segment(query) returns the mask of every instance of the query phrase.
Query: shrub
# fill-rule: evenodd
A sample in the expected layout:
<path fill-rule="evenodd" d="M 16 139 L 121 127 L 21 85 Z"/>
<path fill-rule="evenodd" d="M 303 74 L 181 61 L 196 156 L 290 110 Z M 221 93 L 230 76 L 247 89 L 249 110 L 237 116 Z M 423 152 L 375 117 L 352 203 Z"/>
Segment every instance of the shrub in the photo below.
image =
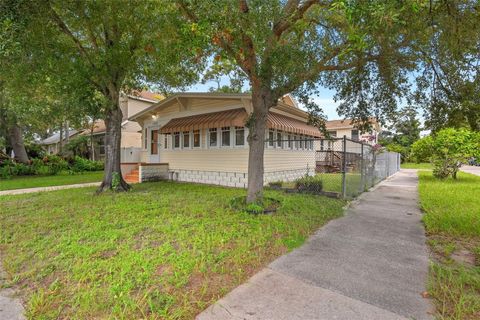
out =
<path fill-rule="evenodd" d="M 64 170 L 68 170 L 68 163 L 62 158 L 56 155 L 48 155 L 43 158 L 43 162 L 48 168 L 48 173 L 52 175 L 55 175 Z"/>
<path fill-rule="evenodd" d="M 302 192 L 318 193 L 318 192 L 322 191 L 323 187 L 323 185 L 322 180 L 320 176 L 309 176 L 307 175 L 303 177 L 296 180 L 295 183 L 296 189 Z"/>
<path fill-rule="evenodd" d="M 93 161 L 79 157 L 80 156 L 75 156 L 72 161 L 71 168 L 72 171 L 75 172 L 96 171 L 100 171 L 104 169 L 104 163 L 100 161 Z"/>
<path fill-rule="evenodd" d="M 65 150 L 66 150 L 71 153 L 75 157 L 79 156 L 85 158 L 89 157 L 89 143 L 90 145 L 89 137 L 83 135 L 79 135 L 79 136 L 72 138 L 65 146 Z"/>
<path fill-rule="evenodd" d="M 425 162 L 429 162 L 433 151 L 433 140 L 432 136 L 428 136 L 418 140 L 412 144 L 411 149 L 410 158 L 413 162 L 420 163 Z"/>
<path fill-rule="evenodd" d="M 443 179 L 451 176 L 455 179 L 458 171 L 461 165 L 473 157 L 477 158 L 480 154 L 480 134 L 464 129 L 458 129 L 448 128 L 440 131 L 431 138 L 431 144 L 429 148 L 431 154 L 430 159 L 434 166 L 433 176 Z"/>

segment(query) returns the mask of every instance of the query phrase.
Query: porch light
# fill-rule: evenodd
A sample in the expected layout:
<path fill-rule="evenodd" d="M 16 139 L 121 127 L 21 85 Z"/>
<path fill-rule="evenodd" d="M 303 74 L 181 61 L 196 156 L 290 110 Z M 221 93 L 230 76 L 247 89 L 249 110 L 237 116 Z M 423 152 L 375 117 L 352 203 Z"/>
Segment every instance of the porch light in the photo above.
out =
<path fill-rule="evenodd" d="M 155 120 L 159 117 L 156 115 L 152 115 L 152 119 Z"/>

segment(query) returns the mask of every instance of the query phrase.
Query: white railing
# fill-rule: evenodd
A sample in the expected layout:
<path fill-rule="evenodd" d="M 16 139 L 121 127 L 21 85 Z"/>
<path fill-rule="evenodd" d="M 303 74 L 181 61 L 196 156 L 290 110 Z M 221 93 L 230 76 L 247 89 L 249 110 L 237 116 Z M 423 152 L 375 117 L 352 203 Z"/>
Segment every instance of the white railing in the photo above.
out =
<path fill-rule="evenodd" d="M 142 148 L 134 147 L 123 147 L 125 148 L 121 148 L 121 162 L 124 163 L 137 163 L 142 162 L 142 155 L 141 157 L 142 152 Z"/>

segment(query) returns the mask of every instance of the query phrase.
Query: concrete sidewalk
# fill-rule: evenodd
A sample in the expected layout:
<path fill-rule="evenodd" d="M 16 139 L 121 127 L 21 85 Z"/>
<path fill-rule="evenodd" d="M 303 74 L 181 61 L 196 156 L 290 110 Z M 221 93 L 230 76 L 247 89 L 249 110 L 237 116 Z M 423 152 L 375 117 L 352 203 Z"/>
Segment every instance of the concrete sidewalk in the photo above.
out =
<path fill-rule="evenodd" d="M 6 275 L 0 263 L 0 320 L 21 320 L 25 319 L 24 314 L 24 309 L 22 304 L 19 298 L 15 297 L 15 293 L 13 289 L 7 288 L 1 289 L 6 279 Z"/>
<path fill-rule="evenodd" d="M 348 210 L 345 217 L 330 222 L 309 239 L 305 245 L 276 260 L 244 284 L 238 287 L 198 316 L 198 320 L 223 319 L 343 319 L 347 320 L 368 319 L 432 319 L 430 302 L 422 297 L 426 283 L 428 267 L 428 255 L 418 202 L 416 170 L 403 170 L 380 184 L 373 191 L 363 194 Z"/>
<path fill-rule="evenodd" d="M 461 166 L 460 170 L 467 173 L 473 174 L 479 176 L 480 176 L 480 166 L 468 166 L 464 165 L 462 166 Z"/>
<path fill-rule="evenodd" d="M 8 190 L 0 191 L 0 196 L 5 195 L 15 195 L 29 193 L 60 190 L 64 189 L 79 188 L 83 187 L 100 186 L 101 182 L 94 182 L 92 183 L 86 183 L 67 185 L 58 186 L 42 187 L 31 188 L 21 189 Z"/>

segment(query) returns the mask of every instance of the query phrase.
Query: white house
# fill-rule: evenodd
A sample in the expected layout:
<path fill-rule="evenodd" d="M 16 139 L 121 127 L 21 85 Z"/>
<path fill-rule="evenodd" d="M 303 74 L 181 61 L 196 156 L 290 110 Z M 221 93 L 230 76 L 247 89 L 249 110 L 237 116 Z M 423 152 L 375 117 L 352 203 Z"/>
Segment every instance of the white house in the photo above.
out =
<path fill-rule="evenodd" d="M 122 167 L 124 175 L 129 182 L 139 182 L 163 178 L 169 178 L 180 181 L 187 181 L 241 187 L 246 187 L 248 176 L 248 129 L 245 124 L 248 117 L 252 110 L 251 94 L 197 93 L 179 93 L 159 102 L 129 118 L 129 120 L 138 122 L 142 128 L 142 152 L 140 164 L 124 163 Z M 267 122 L 268 129 L 265 156 L 265 183 L 276 180 L 291 181 L 307 174 L 315 174 L 315 148 L 313 138 L 321 137 L 320 130 L 307 124 L 308 116 L 306 112 L 298 108 L 293 98 L 287 95 L 269 112 Z"/>

